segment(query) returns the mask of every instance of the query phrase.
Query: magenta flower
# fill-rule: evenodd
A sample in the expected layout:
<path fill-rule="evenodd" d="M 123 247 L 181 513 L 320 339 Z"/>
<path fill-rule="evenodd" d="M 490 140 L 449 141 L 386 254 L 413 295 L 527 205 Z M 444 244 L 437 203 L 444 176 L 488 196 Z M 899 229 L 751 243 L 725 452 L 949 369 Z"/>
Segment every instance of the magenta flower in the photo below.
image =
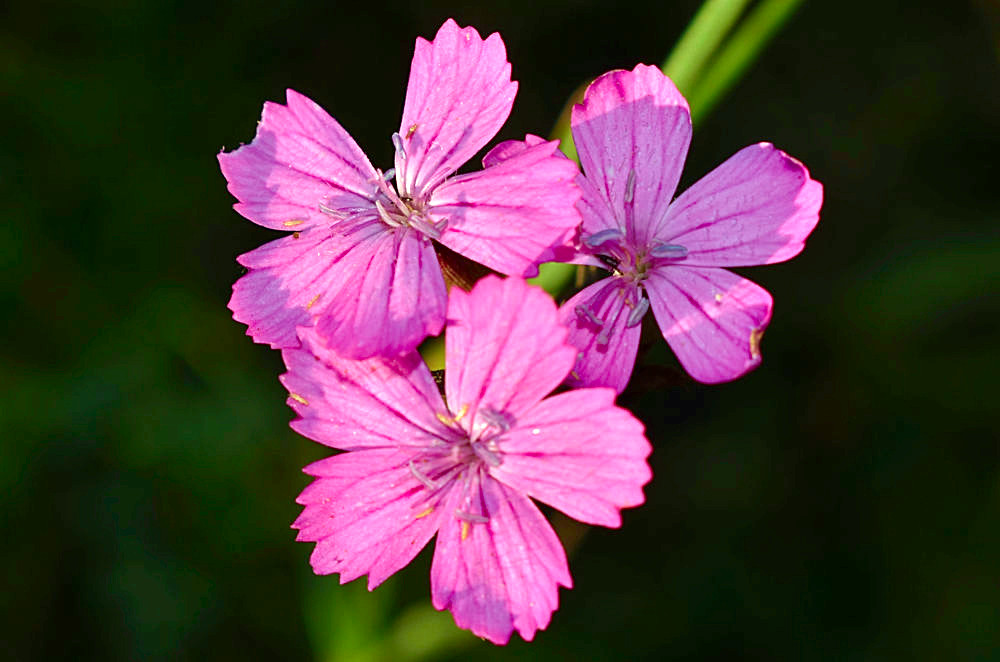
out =
<path fill-rule="evenodd" d="M 623 390 L 631 374 L 637 353 L 642 319 L 650 307 L 663 335 L 688 373 L 700 382 L 715 383 L 735 379 L 760 364 L 760 338 L 771 317 L 772 297 L 762 287 L 719 267 L 769 264 L 789 259 L 801 251 L 804 241 L 818 221 L 823 186 L 810 178 L 804 165 L 766 142 L 743 148 L 672 202 L 691 138 L 689 105 L 671 81 L 654 66 L 639 65 L 632 71 L 612 71 L 598 78 L 587 90 L 583 103 L 573 108 L 572 129 L 584 173 L 577 179 L 584 193 L 578 206 L 583 214 L 581 261 L 611 269 L 612 275 L 585 288 L 562 306 L 559 317 L 570 327 L 569 341 L 582 351 L 568 382 L 575 385 L 601 385 Z"/>
<path fill-rule="evenodd" d="M 545 293 L 519 279 L 488 276 L 467 293 L 453 288 L 447 314 L 445 400 L 418 354 L 351 362 L 332 353 L 315 329 L 300 329 L 304 347 L 282 352 L 289 371 L 281 379 L 290 392 L 289 403 L 300 416 L 291 426 L 305 436 L 346 452 L 311 464 L 304 471 L 317 478 L 297 499 L 305 508 L 294 524 L 300 540 L 317 542 L 310 562 L 318 574 L 339 573 L 341 584 L 367 574 L 370 591 L 410 561 L 437 534 L 431 572 L 432 601 L 437 610 L 450 609 L 457 624 L 499 645 L 507 642 L 514 628 L 527 640 L 546 627 L 558 603 L 558 586 L 571 587 L 565 554 L 554 532 L 529 496 L 584 522 L 612 527 L 621 525 L 619 509 L 643 503 L 642 487 L 652 476 L 645 460 L 651 450 L 639 421 L 614 404 L 614 390 L 604 388 L 579 389 L 544 398 L 567 377 L 577 352 L 565 342 L 566 329 L 558 323 L 556 306 Z"/>
<path fill-rule="evenodd" d="M 510 113 L 518 84 L 512 82 L 503 42 L 496 33 L 483 41 L 474 28 L 460 28 L 450 19 L 439 30 L 433 42 L 417 39 L 400 129 L 393 136 L 395 168 L 385 173 L 374 168 L 348 133 L 313 101 L 289 89 L 286 106 L 267 102 L 253 143 L 218 156 L 238 213 L 260 225 L 293 233 L 238 258 L 250 271 L 236 283 L 229 306 L 255 340 L 279 349 L 299 346 L 295 327 L 314 325 L 335 351 L 354 358 L 396 355 L 413 349 L 425 336 L 441 332 L 448 297 L 432 239 L 501 273 L 530 276 L 551 245 L 564 241 L 579 224 L 576 166 L 557 152 L 557 143 L 532 139 L 500 145 L 486 156 L 482 172 L 451 176 L 495 135 Z"/>

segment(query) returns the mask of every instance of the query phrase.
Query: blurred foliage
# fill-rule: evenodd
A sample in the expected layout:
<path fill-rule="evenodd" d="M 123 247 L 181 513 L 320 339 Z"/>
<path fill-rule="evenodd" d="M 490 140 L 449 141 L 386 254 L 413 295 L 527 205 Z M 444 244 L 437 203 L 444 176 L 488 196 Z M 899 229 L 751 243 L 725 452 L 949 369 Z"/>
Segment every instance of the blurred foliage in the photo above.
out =
<path fill-rule="evenodd" d="M 431 36 L 445 17 L 503 34 L 520 88 L 513 115 L 498 140 L 547 131 L 578 83 L 610 69 L 661 61 L 698 7 L 695 1 L 614 5 L 593 0 L 495 3 L 15 2 L 0 7 L 0 104 L 5 130 L 0 155 L 0 188 L 7 221 L 0 226 L 0 295 L 4 316 L 0 385 L 3 650 L 10 659 L 307 659 L 320 651 L 336 659 L 391 659 L 443 631 L 422 621 L 429 598 L 427 553 L 373 594 L 308 570 L 309 545 L 293 543 L 294 497 L 307 482 L 300 467 L 327 452 L 288 430 L 279 354 L 250 342 L 225 309 L 239 254 L 277 236 L 235 215 L 214 155 L 252 138 L 261 103 L 292 87 L 312 96 L 339 119 L 377 163 L 389 163 L 415 35 Z M 655 449 L 647 505 L 627 513 L 621 531 L 593 529 L 580 541 L 571 563 L 576 586 L 536 642 L 497 649 L 458 631 L 435 658 L 462 660 L 471 648 L 482 659 L 993 659 L 1000 648 L 1000 483 L 995 386 L 1000 243 L 995 175 L 1000 133 L 996 6 L 988 2 L 863 3 L 805 3 L 749 73 L 698 128 L 682 187 L 746 144 L 769 139 L 807 164 L 827 190 L 822 220 L 804 254 L 789 263 L 745 272 L 773 292 L 777 303 L 761 369 L 737 383 L 709 388 L 686 381 L 663 346 L 653 348 L 637 388 L 622 398 L 647 424 Z"/>

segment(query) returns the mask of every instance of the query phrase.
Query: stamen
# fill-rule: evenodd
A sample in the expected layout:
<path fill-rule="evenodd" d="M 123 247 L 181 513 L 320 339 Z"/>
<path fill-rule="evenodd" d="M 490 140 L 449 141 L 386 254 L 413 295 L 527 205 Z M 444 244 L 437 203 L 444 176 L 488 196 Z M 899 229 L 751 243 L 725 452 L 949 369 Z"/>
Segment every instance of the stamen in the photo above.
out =
<path fill-rule="evenodd" d="M 418 124 L 414 122 L 408 129 L 405 137 L 408 141 L 412 137 L 418 128 Z"/>
<path fill-rule="evenodd" d="M 610 337 L 607 329 L 603 329 L 598 335 L 595 341 L 597 345 L 602 347 L 608 345 L 610 341 Z"/>
<path fill-rule="evenodd" d="M 283 226 L 288 227 L 294 227 L 302 224 L 306 221 L 302 220 L 288 220 L 283 222 Z"/>
<path fill-rule="evenodd" d="M 498 412 L 488 407 L 484 407 L 479 410 L 478 414 L 481 421 L 485 423 L 487 427 L 493 427 L 503 432 L 510 430 L 510 422 L 506 414 L 502 412 Z"/>
<path fill-rule="evenodd" d="M 453 421 L 457 422 L 461 420 L 469 411 L 469 404 L 465 402 L 461 407 L 455 416 Z"/>
<path fill-rule="evenodd" d="M 434 506 L 430 506 L 415 516 L 415 519 L 419 519 L 425 517 L 430 514 L 434 511 Z"/>
<path fill-rule="evenodd" d="M 596 248 L 610 241 L 620 241 L 624 239 L 624 235 L 619 229 L 606 229 L 587 236 L 583 240 L 584 244 L 591 248 Z"/>
<path fill-rule="evenodd" d="M 400 227 L 403 225 L 396 219 L 392 218 L 382 204 L 380 200 L 376 199 L 375 201 L 375 205 L 381 219 L 388 225 L 392 227 Z"/>
<path fill-rule="evenodd" d="M 414 214 L 408 217 L 407 221 L 410 226 L 435 240 L 440 239 L 441 233 L 439 227 L 429 222 L 418 214 Z"/>
<path fill-rule="evenodd" d="M 489 521 L 489 518 L 478 514 L 472 513 L 458 509 L 454 511 L 455 516 L 467 522 L 485 523 Z"/>
<path fill-rule="evenodd" d="M 688 251 L 686 247 L 680 245 L 661 243 L 653 247 L 650 252 L 653 256 L 662 258 L 675 259 L 681 259 L 687 257 Z"/>
<path fill-rule="evenodd" d="M 408 464 L 411 474 L 422 484 L 429 489 L 436 490 L 440 485 L 418 469 L 413 460 L 410 460 Z"/>
<path fill-rule="evenodd" d="M 383 173 L 383 180 L 388 182 L 393 180 L 395 176 L 395 168 L 391 168 Z"/>
<path fill-rule="evenodd" d="M 630 328 L 640 323 L 647 312 L 650 305 L 648 298 L 642 297 L 636 305 L 632 309 L 626 322 L 626 328 Z"/>
<path fill-rule="evenodd" d="M 294 400 L 298 402 L 303 405 L 308 406 L 308 402 L 305 398 L 298 394 L 294 393 L 289 393 L 290 397 Z"/>
<path fill-rule="evenodd" d="M 406 155 L 405 152 L 402 138 L 398 132 L 392 133 L 391 139 L 396 151 L 398 156 L 402 159 L 405 159 Z"/>
<path fill-rule="evenodd" d="M 501 465 L 502 461 L 501 457 L 480 442 L 472 442 L 471 446 L 476 456 L 492 467 L 497 467 Z"/>
<path fill-rule="evenodd" d="M 306 310 L 312 309 L 311 308 L 321 296 L 321 293 L 318 293 L 308 302 L 305 308 L 306 308 Z"/>
<path fill-rule="evenodd" d="M 320 211 L 341 220 L 348 218 L 350 214 L 343 210 L 335 209 L 327 206 L 321 203 L 319 206 Z"/>
<path fill-rule="evenodd" d="M 590 308 L 586 305 L 581 304 L 576 306 L 574 310 L 578 317 L 579 317 L 590 322 L 599 327 L 604 325 L 604 321 L 597 317 Z"/>
<path fill-rule="evenodd" d="M 628 174 L 624 196 L 624 200 L 625 204 L 631 204 L 634 198 L 636 174 L 634 169 L 630 169 Z"/>

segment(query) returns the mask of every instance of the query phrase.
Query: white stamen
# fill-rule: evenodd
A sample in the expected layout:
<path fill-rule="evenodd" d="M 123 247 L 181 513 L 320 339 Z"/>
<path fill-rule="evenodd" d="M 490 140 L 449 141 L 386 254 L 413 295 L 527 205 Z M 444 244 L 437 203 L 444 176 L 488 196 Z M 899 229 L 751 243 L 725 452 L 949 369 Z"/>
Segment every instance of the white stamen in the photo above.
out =
<path fill-rule="evenodd" d="M 610 341 L 610 337 L 607 329 L 603 329 L 597 337 L 595 342 L 599 346 L 604 346 L 608 345 Z"/>
<path fill-rule="evenodd" d="M 381 202 L 382 201 L 375 199 L 375 205 L 381 219 L 388 225 L 395 227 L 400 227 L 403 225 L 398 220 L 391 217 Z"/>
<path fill-rule="evenodd" d="M 395 169 L 390 167 L 383 175 L 384 181 L 392 181 L 395 176 Z"/>
<path fill-rule="evenodd" d="M 439 239 L 441 235 L 441 230 L 438 226 L 431 223 L 426 220 L 418 214 L 414 214 L 408 218 L 408 222 L 411 227 L 434 239 Z"/>

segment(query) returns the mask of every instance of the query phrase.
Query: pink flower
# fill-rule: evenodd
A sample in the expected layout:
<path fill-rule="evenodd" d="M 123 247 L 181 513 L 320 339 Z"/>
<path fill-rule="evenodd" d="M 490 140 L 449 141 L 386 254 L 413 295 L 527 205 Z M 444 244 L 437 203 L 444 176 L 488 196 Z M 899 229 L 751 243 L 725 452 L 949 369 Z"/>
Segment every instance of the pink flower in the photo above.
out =
<path fill-rule="evenodd" d="M 572 110 L 572 129 L 584 173 L 577 179 L 584 193 L 578 206 L 583 214 L 581 261 L 611 269 L 612 276 L 588 286 L 563 305 L 559 317 L 570 327 L 570 342 L 582 351 L 569 381 L 575 385 L 601 385 L 623 390 L 631 374 L 637 351 L 642 319 L 650 307 L 663 335 L 688 373 L 700 382 L 713 383 L 735 379 L 760 364 L 760 338 L 771 317 L 772 298 L 764 288 L 719 267 L 769 264 L 786 260 L 799 253 L 818 220 L 823 186 L 810 178 L 804 165 L 766 142 L 744 148 L 672 201 L 691 139 L 689 106 L 672 82 L 655 67 L 640 64 L 632 71 L 612 71 L 598 78 L 588 89 L 583 103 Z"/>
<path fill-rule="evenodd" d="M 341 584 L 367 574 L 370 591 L 410 561 L 437 534 L 431 571 L 432 602 L 437 609 L 451 609 L 457 624 L 498 644 L 506 643 L 515 628 L 526 641 L 547 625 L 558 602 L 558 586 L 572 586 L 565 554 L 551 527 L 529 497 L 548 504 L 583 522 L 619 527 L 619 509 L 643 503 L 642 487 L 652 476 L 645 460 L 651 450 L 639 421 L 615 404 L 611 388 L 587 388 L 544 397 L 563 381 L 575 361 L 576 350 L 565 343 L 566 329 L 558 323 L 556 306 L 545 293 L 519 279 L 488 276 L 467 293 L 452 289 L 446 334 L 445 402 L 427 368 L 415 352 L 400 357 L 350 361 L 331 353 L 315 329 L 300 329 L 305 348 L 283 351 L 288 371 L 281 379 L 290 392 L 289 403 L 301 417 L 291 424 L 300 434 L 346 452 L 307 466 L 305 472 L 317 478 L 297 499 L 305 508 L 294 524 L 300 540 L 317 542 L 310 561 L 317 574 L 339 573 Z"/>
<path fill-rule="evenodd" d="M 576 166 L 557 152 L 557 143 L 533 139 L 502 144 L 487 155 L 482 172 L 451 176 L 495 135 L 510 113 L 518 84 L 512 82 L 503 42 L 496 33 L 483 41 L 474 28 L 460 28 L 450 19 L 439 30 L 433 42 L 417 39 L 400 129 L 391 137 L 396 150 L 394 170 L 378 171 L 344 129 L 314 102 L 289 89 L 286 106 L 267 102 L 253 143 L 218 156 L 239 213 L 263 227 L 294 232 L 238 258 L 250 271 L 236 283 L 229 306 L 255 340 L 279 349 L 299 346 L 295 327 L 314 325 L 335 351 L 354 358 L 395 355 L 412 350 L 425 336 L 439 333 L 445 320 L 446 289 L 431 239 L 501 273 L 530 276 L 551 245 L 564 241 L 579 224 Z"/>

